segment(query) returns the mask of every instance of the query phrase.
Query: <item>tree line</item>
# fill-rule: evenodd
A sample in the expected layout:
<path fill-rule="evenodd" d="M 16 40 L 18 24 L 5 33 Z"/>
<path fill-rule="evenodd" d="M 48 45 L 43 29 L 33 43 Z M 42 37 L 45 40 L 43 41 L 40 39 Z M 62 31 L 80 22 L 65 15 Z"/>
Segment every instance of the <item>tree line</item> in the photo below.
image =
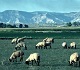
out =
<path fill-rule="evenodd" d="M 80 22 L 69 22 L 65 24 L 68 24 L 66 25 L 70 27 L 71 26 L 80 26 Z"/>
<path fill-rule="evenodd" d="M 28 25 L 26 24 L 22 25 L 24 24 L 19 24 L 19 26 L 17 27 L 16 24 L 11 25 L 11 24 L 0 23 L 0 28 L 23 28 L 28 28 Z"/>
<path fill-rule="evenodd" d="M 16 24 L 12 24 L 14 25 L 10 24 L 0 23 L 0 28 L 26 28 L 30 27 L 26 24 L 19 24 L 17 27 Z M 80 22 L 68 22 L 67 21 L 66 26 L 70 27 L 71 26 L 80 26 Z"/>

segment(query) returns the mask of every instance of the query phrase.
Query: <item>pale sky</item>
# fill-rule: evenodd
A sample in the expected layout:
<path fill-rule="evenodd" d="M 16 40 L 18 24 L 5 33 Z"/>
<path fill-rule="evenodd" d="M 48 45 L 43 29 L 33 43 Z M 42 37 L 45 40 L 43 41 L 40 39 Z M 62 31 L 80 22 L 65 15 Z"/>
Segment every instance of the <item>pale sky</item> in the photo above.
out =
<path fill-rule="evenodd" d="M 80 0 L 0 0 L 0 12 L 7 10 L 16 10 L 29 12 L 38 11 L 42 11 L 55 12 L 80 12 Z"/>

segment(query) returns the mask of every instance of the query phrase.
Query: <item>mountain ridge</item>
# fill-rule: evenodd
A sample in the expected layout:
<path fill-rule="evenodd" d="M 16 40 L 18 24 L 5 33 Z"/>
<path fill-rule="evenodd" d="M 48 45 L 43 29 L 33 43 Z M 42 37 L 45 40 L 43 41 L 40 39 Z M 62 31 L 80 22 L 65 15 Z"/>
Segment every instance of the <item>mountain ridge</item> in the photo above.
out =
<path fill-rule="evenodd" d="M 80 22 L 80 12 L 77 12 L 63 13 L 52 12 L 42 11 L 28 12 L 24 11 L 12 10 L 6 10 L 2 12 L 0 12 L 0 22 L 2 22 L 8 24 L 21 24 L 19 23 L 26 24 L 33 24 L 31 25 L 37 24 L 42 26 L 45 25 L 63 25 L 68 22 Z"/>

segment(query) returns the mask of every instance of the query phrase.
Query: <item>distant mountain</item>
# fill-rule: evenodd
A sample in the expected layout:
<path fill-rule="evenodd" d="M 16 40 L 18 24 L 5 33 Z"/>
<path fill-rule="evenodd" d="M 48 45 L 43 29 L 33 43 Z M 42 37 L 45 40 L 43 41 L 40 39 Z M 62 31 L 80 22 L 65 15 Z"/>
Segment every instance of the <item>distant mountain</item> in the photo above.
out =
<path fill-rule="evenodd" d="M 44 25 L 63 25 L 67 22 L 76 22 L 74 21 L 79 22 L 80 22 L 80 12 L 76 12 L 66 13 L 62 13 L 50 12 L 42 11 L 28 12 L 23 11 L 11 10 L 5 10 L 7 11 L 0 12 L 0 22 L 2 22 L 8 24 L 8 23 L 13 24 L 20 24 L 21 23 L 26 24 L 30 24 L 35 25 L 35 24 L 43 26 Z"/>

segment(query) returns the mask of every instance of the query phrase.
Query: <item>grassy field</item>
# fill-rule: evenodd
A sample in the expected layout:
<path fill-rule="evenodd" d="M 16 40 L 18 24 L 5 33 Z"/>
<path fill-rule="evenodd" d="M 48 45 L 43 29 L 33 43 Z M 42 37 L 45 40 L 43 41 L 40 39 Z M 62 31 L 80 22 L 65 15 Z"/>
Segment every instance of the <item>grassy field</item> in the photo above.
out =
<path fill-rule="evenodd" d="M 34 28 L 35 29 L 8 29 L 10 28 L 6 29 L 2 29 L 1 27 L 0 32 L 0 38 L 4 38 L 5 39 L 0 39 L 0 52 L 1 50 L 0 55 L 0 69 L 3 70 L 80 70 L 80 67 L 75 67 L 69 66 L 68 61 L 71 54 L 75 52 L 80 52 L 80 28 L 78 27 L 76 28 L 49 28 L 45 29 L 47 28 L 42 29 L 44 28 L 40 29 L 42 28 L 38 29 Z M 24 53 L 25 53 L 23 62 L 18 62 L 10 63 L 8 60 L 10 56 L 15 49 L 14 50 L 15 45 L 11 44 L 11 40 L 12 38 L 17 37 L 22 37 L 25 36 L 28 38 L 25 41 L 25 42 L 27 46 L 28 50 L 24 50 L 24 47 L 23 49 Z M 33 65 L 35 66 L 29 65 L 29 66 L 24 63 L 26 59 L 29 55 L 29 54 L 33 53 L 36 52 L 40 53 L 41 57 L 41 59 L 40 66 L 39 66 Z M 41 40 L 45 38 L 46 37 L 53 37 L 55 39 L 53 44 L 52 45 L 52 49 L 41 49 L 43 50 L 39 49 L 35 49 L 35 45 L 40 41 L 43 41 Z M 77 49 L 63 49 L 61 45 L 63 41 L 66 41 L 68 44 L 69 47 L 70 42 L 75 41 L 77 45 Z M 10 39 L 6 39 L 6 38 L 10 38 Z"/>
<path fill-rule="evenodd" d="M 3 70 L 80 70 L 80 69 L 79 67 L 75 67 L 69 66 L 68 62 L 69 58 L 70 55 L 74 52 L 80 52 L 80 42 L 79 44 L 80 40 L 80 39 L 55 39 L 55 41 L 52 45 L 52 49 L 47 48 L 49 49 L 41 49 L 43 50 L 39 49 L 35 49 L 35 45 L 40 41 L 42 41 L 42 39 L 26 39 L 25 41 L 28 48 L 28 50 L 24 50 L 23 48 L 24 53 L 25 53 L 23 62 L 11 63 L 8 61 L 8 59 L 12 53 L 15 49 L 14 48 L 15 45 L 11 44 L 11 40 L 0 40 L 0 52 L 1 50 L 0 55 L 0 69 Z M 24 63 L 26 59 L 29 55 L 30 54 L 34 52 L 38 52 L 39 54 L 40 52 L 41 58 L 40 66 L 39 66 L 33 65 L 35 66 L 29 65 L 29 66 Z M 70 42 L 75 41 L 77 45 L 77 49 L 63 49 L 61 45 L 63 41 L 66 41 L 68 44 L 69 46 Z"/>
<path fill-rule="evenodd" d="M 79 38 L 80 36 L 79 37 L 80 33 L 80 27 L 65 27 L 67 28 L 61 27 L 63 28 L 57 27 L 53 27 L 55 28 L 36 28 L 38 29 L 34 28 L 26 28 L 28 29 L 24 28 L 19 29 L 17 28 L 0 28 L 0 38 L 10 38 L 21 37 L 26 36 L 28 38 L 39 38 L 37 39 L 41 38 L 39 39 L 47 37 L 52 37 L 57 39 L 58 38 Z M 72 35 L 73 35 L 73 36 L 72 37 Z"/>

